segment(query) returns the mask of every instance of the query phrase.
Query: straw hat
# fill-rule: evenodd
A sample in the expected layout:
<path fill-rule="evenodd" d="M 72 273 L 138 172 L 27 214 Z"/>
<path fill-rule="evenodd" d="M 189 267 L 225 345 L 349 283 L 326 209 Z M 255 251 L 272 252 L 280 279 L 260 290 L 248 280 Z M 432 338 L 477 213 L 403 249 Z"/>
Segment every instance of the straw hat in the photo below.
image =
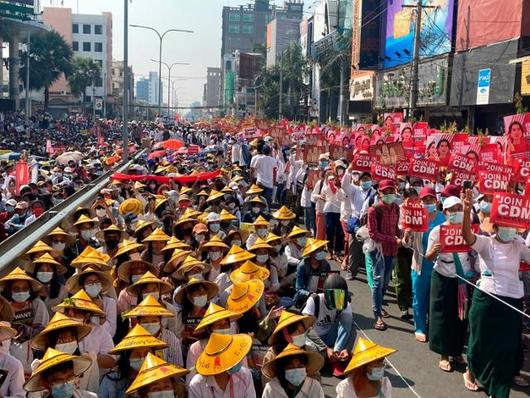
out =
<path fill-rule="evenodd" d="M 224 251 L 228 251 L 229 250 L 229 246 L 224 243 L 219 237 L 220 236 L 215 235 L 206 243 L 202 246 L 202 249 L 215 248 L 220 248 Z"/>
<path fill-rule="evenodd" d="M 148 295 L 144 300 L 134 308 L 127 312 L 121 315 L 126 318 L 134 317 L 148 316 L 169 317 L 174 317 L 173 313 L 165 308 L 162 304 L 151 295 Z"/>
<path fill-rule="evenodd" d="M 145 266 L 148 271 L 155 275 L 158 274 L 157 269 L 151 263 L 141 260 L 129 260 L 119 265 L 117 272 L 119 279 L 125 282 L 130 282 L 130 276 L 131 266 L 135 264 L 141 264 Z"/>
<path fill-rule="evenodd" d="M 14 316 L 14 311 L 10 303 L 1 294 L 0 297 L 0 319 L 3 321 L 11 322 L 13 320 Z"/>
<path fill-rule="evenodd" d="M 76 331 L 77 341 L 81 341 L 84 337 L 88 335 L 92 329 L 92 326 L 83 323 L 68 317 L 60 312 L 56 312 L 45 328 L 38 335 L 34 337 L 31 343 L 31 348 L 44 352 L 49 345 L 49 334 L 67 328 L 74 328 Z"/>
<path fill-rule="evenodd" d="M 190 207 L 188 207 L 184 212 L 181 217 L 190 218 L 197 218 L 198 216 L 202 214 L 203 213 Z"/>
<path fill-rule="evenodd" d="M 81 268 L 86 265 L 93 266 L 97 267 L 98 269 L 107 271 L 111 269 L 111 265 L 109 263 L 111 257 L 107 255 L 98 251 L 94 248 L 92 246 L 88 245 L 79 256 L 74 259 L 71 263 L 71 266 L 78 268 Z"/>
<path fill-rule="evenodd" d="M 48 348 L 40 362 L 39 366 L 33 372 L 29 380 L 23 386 L 26 391 L 31 392 L 36 392 L 46 390 L 42 376 L 43 372 L 63 363 L 69 362 L 73 362 L 74 376 L 81 376 L 92 364 L 92 359 L 85 357 L 72 355 L 61 352 L 52 348 Z"/>
<path fill-rule="evenodd" d="M 264 240 L 258 237 L 250 248 L 248 248 L 249 253 L 250 252 L 254 252 L 255 250 L 264 249 L 271 250 L 274 248 L 270 245 Z"/>
<path fill-rule="evenodd" d="M 117 226 L 113 224 L 107 228 L 103 230 L 96 233 L 96 238 L 101 241 L 103 241 L 106 233 L 112 233 L 112 232 L 120 234 L 120 241 L 128 236 L 128 234 Z"/>
<path fill-rule="evenodd" d="M 225 194 L 233 194 L 235 191 L 231 188 L 228 186 L 226 186 L 222 188 L 221 192 Z"/>
<path fill-rule="evenodd" d="M 143 242 L 161 241 L 166 242 L 170 240 L 170 237 L 161 229 L 163 228 L 156 228 L 150 235 L 143 240 Z"/>
<path fill-rule="evenodd" d="M 198 222 L 199 221 L 195 218 L 191 217 L 187 217 L 183 215 L 173 224 L 176 226 L 189 222 L 194 224 Z"/>
<path fill-rule="evenodd" d="M 230 273 L 230 279 L 233 283 L 238 282 L 246 282 L 253 279 L 258 279 L 264 281 L 270 276 L 270 272 L 267 268 L 259 266 L 254 263 L 250 261 L 246 261 L 245 263 L 235 270 Z"/>
<path fill-rule="evenodd" d="M 167 198 L 163 196 L 157 195 L 156 194 L 155 205 L 155 210 L 156 210 L 163 204 L 167 202 Z"/>
<path fill-rule="evenodd" d="M 60 227 L 56 227 L 55 229 L 50 232 L 49 232 L 47 237 L 59 236 L 63 236 L 64 237 L 66 241 L 71 241 L 75 240 L 75 237 L 72 235 L 66 232 L 61 228 Z"/>
<path fill-rule="evenodd" d="M 122 216 L 126 215 L 131 213 L 138 216 L 139 215 L 143 213 L 143 206 L 141 201 L 135 198 L 125 199 L 120 205 L 119 208 L 119 214 Z"/>
<path fill-rule="evenodd" d="M 207 204 L 209 202 L 215 201 L 217 199 L 224 197 L 224 193 L 218 191 L 214 189 L 212 189 L 207 199 L 206 200 Z"/>
<path fill-rule="evenodd" d="M 307 358 L 306 370 L 308 374 L 315 374 L 324 366 L 324 359 L 322 355 L 314 351 L 307 351 L 291 343 L 289 343 L 281 353 L 269 361 L 263 364 L 262 373 L 267 377 L 273 379 L 277 374 L 277 370 L 278 361 L 284 358 L 301 355 Z"/>
<path fill-rule="evenodd" d="M 26 270 L 29 273 L 33 273 L 35 269 L 35 265 L 40 264 L 48 264 L 53 265 L 55 269 L 56 275 L 64 275 L 67 271 L 67 267 L 57 261 L 47 252 L 42 255 L 27 265 Z"/>
<path fill-rule="evenodd" d="M 151 226 L 156 223 L 155 222 L 150 220 L 139 220 L 136 225 L 134 232 L 135 237 L 142 229 L 143 229 L 149 226 Z"/>
<path fill-rule="evenodd" d="M 136 181 L 133 186 L 134 189 L 137 190 L 141 189 L 146 187 L 147 186 L 139 181 Z"/>
<path fill-rule="evenodd" d="M 344 371 L 345 374 L 349 373 L 358 368 L 369 363 L 377 360 L 382 359 L 398 351 L 392 348 L 385 347 L 378 345 L 373 342 L 366 339 L 362 337 L 359 337 L 355 346 L 352 358 Z"/>
<path fill-rule="evenodd" d="M 114 348 L 109 351 L 110 354 L 117 354 L 124 351 L 132 350 L 136 348 L 148 348 L 157 350 L 160 349 L 164 349 L 168 347 L 167 343 L 157 338 L 152 335 L 144 328 L 140 324 L 136 324 L 129 332 Z"/>
<path fill-rule="evenodd" d="M 167 251 L 177 249 L 181 249 L 183 250 L 191 248 L 185 243 L 174 236 L 171 236 L 170 240 L 166 243 L 166 246 L 161 250 L 163 251 Z"/>
<path fill-rule="evenodd" d="M 29 282 L 30 287 L 33 292 L 38 292 L 42 288 L 42 284 L 38 281 L 30 276 L 23 270 L 19 267 L 17 267 L 7 275 L 0 279 L 0 291 L 4 291 L 7 282 L 12 281 L 21 280 Z"/>
<path fill-rule="evenodd" d="M 216 375 L 224 372 L 232 368 L 244 359 L 252 347 L 252 337 L 247 334 L 224 335 L 224 334 L 212 333 L 203 351 L 199 356 L 195 365 L 197 373 L 206 376 Z"/>
<path fill-rule="evenodd" d="M 93 219 L 86 216 L 87 215 L 82 214 L 73 225 L 73 226 L 77 226 L 88 223 L 95 224 L 97 223 L 97 219 Z"/>
<path fill-rule="evenodd" d="M 224 222 L 237 220 L 237 217 L 235 216 L 226 210 L 224 209 L 220 211 L 219 217 L 219 221 Z"/>
<path fill-rule="evenodd" d="M 184 301 L 184 296 L 186 295 L 188 288 L 193 287 L 191 286 L 201 285 L 205 288 L 207 292 L 207 297 L 209 301 L 218 294 L 219 288 L 217 284 L 209 281 L 193 278 L 184 285 L 181 286 L 174 294 L 174 300 L 177 304 L 182 305 Z"/>
<path fill-rule="evenodd" d="M 252 253 L 248 252 L 237 245 L 233 245 L 227 254 L 223 259 L 220 264 L 223 265 L 229 265 L 240 262 L 248 260 L 252 260 L 256 256 Z"/>
<path fill-rule="evenodd" d="M 247 202 L 253 204 L 257 204 L 261 205 L 265 207 L 267 206 L 267 204 L 261 197 L 257 196 L 256 196 L 252 198 Z"/>
<path fill-rule="evenodd" d="M 310 232 L 300 227 L 296 225 L 295 225 L 287 236 L 289 239 L 297 237 L 301 235 L 306 235 Z"/>
<path fill-rule="evenodd" d="M 31 247 L 25 254 L 27 255 L 40 252 L 52 252 L 53 248 L 41 240 L 38 240 L 36 244 Z"/>
<path fill-rule="evenodd" d="M 198 193 L 197 194 L 198 197 L 202 196 L 207 197 L 209 196 L 208 192 L 205 191 L 207 190 L 202 189 L 204 190 L 202 190 Z"/>
<path fill-rule="evenodd" d="M 269 227 L 269 222 L 264 218 L 263 218 L 260 214 L 252 224 L 254 227 L 261 226 Z"/>
<path fill-rule="evenodd" d="M 316 319 L 312 316 L 308 315 L 301 315 L 290 312 L 286 310 L 282 310 L 278 323 L 268 340 L 268 344 L 272 345 L 276 344 L 278 333 L 287 327 L 298 322 L 303 322 L 304 326 L 306 330 L 310 328 L 314 323 Z"/>
<path fill-rule="evenodd" d="M 101 293 L 104 293 L 109 290 L 112 286 L 112 279 L 109 273 L 100 271 L 101 270 L 90 267 L 87 267 L 82 270 L 74 274 L 66 281 L 65 286 L 65 290 L 72 294 L 78 291 L 84 287 L 80 285 L 81 278 L 89 274 L 95 274 L 99 277 L 102 287 Z"/>
<path fill-rule="evenodd" d="M 178 268 L 172 275 L 175 279 L 180 280 L 187 280 L 185 274 L 189 272 L 194 268 L 198 268 L 200 273 L 203 274 L 211 270 L 211 266 L 199 260 L 191 255 L 188 255 L 181 264 Z"/>
<path fill-rule="evenodd" d="M 264 283 L 260 280 L 255 279 L 245 282 L 234 282 L 227 300 L 227 309 L 240 313 L 244 313 L 253 307 L 259 300 L 263 294 L 264 290 Z"/>
<path fill-rule="evenodd" d="M 142 249 L 146 246 L 140 243 L 139 243 L 134 239 L 124 239 L 118 246 L 118 250 L 114 257 L 118 257 L 121 255 L 129 252 L 136 249 L 139 251 L 144 250 Z"/>
<path fill-rule="evenodd" d="M 179 268 L 180 263 L 189 255 L 193 252 L 191 250 L 187 250 L 175 249 L 169 261 L 167 261 L 163 269 L 163 271 L 167 272 L 171 272 L 175 270 L 175 268 Z"/>
<path fill-rule="evenodd" d="M 0 321 L 0 342 L 11 339 L 16 336 L 18 332 L 14 328 L 10 327 L 7 321 Z"/>
<path fill-rule="evenodd" d="M 258 186 L 255 184 L 254 184 L 246 191 L 246 195 L 248 195 L 259 194 L 263 192 L 263 189 Z"/>
<path fill-rule="evenodd" d="M 305 246 L 302 253 L 301 257 L 306 257 L 324 247 L 328 244 L 328 241 L 324 240 L 320 240 L 312 238 L 308 238 Z"/>
<path fill-rule="evenodd" d="M 166 362 L 162 359 L 151 353 L 148 353 L 140 369 L 138 374 L 132 383 L 126 391 L 127 396 L 132 393 L 157 381 L 163 380 L 172 377 L 179 378 L 189 373 L 189 370 L 180 368 L 172 364 Z"/>
<path fill-rule="evenodd" d="M 183 186 L 183 188 L 182 186 L 179 192 L 179 195 L 188 195 L 193 194 L 193 190 L 192 188 Z"/>
<path fill-rule="evenodd" d="M 173 286 L 168 282 L 162 280 L 158 278 L 151 272 L 147 271 L 144 275 L 142 275 L 138 281 L 131 285 L 126 288 L 127 292 L 128 292 L 134 296 L 137 296 L 137 288 L 142 285 L 149 284 L 153 283 L 158 285 L 160 290 L 161 290 L 161 294 L 165 294 L 170 292 L 173 290 Z"/>
<path fill-rule="evenodd" d="M 269 232 L 269 234 L 267 236 L 265 242 L 272 246 L 271 242 L 280 241 L 280 243 L 283 239 L 283 238 L 271 232 Z"/>
<path fill-rule="evenodd" d="M 284 205 L 280 207 L 280 209 L 272 213 L 272 217 L 279 220 L 291 220 L 296 218 L 296 217 L 295 213 L 290 210 Z"/>
<path fill-rule="evenodd" d="M 92 312 L 96 314 L 101 316 L 105 316 L 105 312 L 96 304 L 92 300 L 85 291 L 82 289 L 69 298 L 64 298 L 63 302 L 52 308 L 53 311 L 64 313 L 65 308 L 72 308 L 80 310 Z"/>
<path fill-rule="evenodd" d="M 209 306 L 200 322 L 196 327 L 194 333 L 198 333 L 204 330 L 208 326 L 218 321 L 225 319 L 234 320 L 240 317 L 241 315 L 235 312 L 226 309 L 214 303 L 210 303 Z"/>

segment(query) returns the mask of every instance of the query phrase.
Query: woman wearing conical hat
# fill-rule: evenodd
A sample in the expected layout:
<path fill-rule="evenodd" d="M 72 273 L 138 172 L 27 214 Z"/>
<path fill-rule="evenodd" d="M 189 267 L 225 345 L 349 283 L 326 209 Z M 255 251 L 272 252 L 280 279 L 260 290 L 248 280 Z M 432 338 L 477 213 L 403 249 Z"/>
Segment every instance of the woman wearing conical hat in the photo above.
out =
<path fill-rule="evenodd" d="M 308 231 L 295 225 L 287 236 L 287 240 L 288 242 L 285 251 L 287 258 L 290 271 L 291 270 L 295 269 L 295 273 L 299 262 L 302 257 L 302 253 L 306 245 L 307 239 L 310 234 Z"/>
<path fill-rule="evenodd" d="M 229 246 L 224 243 L 222 239 L 217 236 L 213 236 L 209 241 L 203 244 L 201 248 L 203 253 L 205 253 L 207 257 L 206 262 L 210 265 L 210 269 L 206 277 L 207 280 L 211 281 L 215 281 L 215 280 L 221 272 L 221 262 L 229 250 Z"/>
<path fill-rule="evenodd" d="M 272 232 L 277 235 L 285 238 L 290 232 L 294 224 L 296 218 L 296 214 L 290 210 L 284 205 L 278 210 L 272 213 L 272 217 L 271 221 L 276 219 L 276 227 L 272 228 Z"/>
<path fill-rule="evenodd" d="M 10 327 L 8 322 L 4 321 L 0 321 L 0 362 L 6 374 L 5 379 L 0 386 L 0 396 L 5 397 L 25 397 L 25 392 L 23 388 L 24 380 L 24 371 L 21 362 L 9 353 L 3 342 L 9 344 L 11 340 L 17 334 L 16 330 Z"/>
<path fill-rule="evenodd" d="M 384 375 L 386 357 L 396 352 L 395 349 L 380 346 L 362 337 L 359 337 L 350 361 L 344 372 L 348 377 L 339 383 L 336 388 L 337 398 L 355 398 L 359 397 L 391 398 L 392 386 L 389 378 Z"/>
<path fill-rule="evenodd" d="M 232 271 L 238 268 L 247 261 L 255 259 L 255 255 L 245 250 L 238 246 L 233 245 L 229 251 L 220 263 L 221 268 L 220 269 L 221 273 L 217 277 L 214 282 L 218 285 L 221 294 L 226 291 L 226 290 L 232 283 L 230 279 L 230 275 Z"/>
<path fill-rule="evenodd" d="M 170 238 L 161 228 L 158 228 L 153 231 L 154 232 L 142 241 L 146 245 L 146 249 L 141 253 L 141 259 L 148 262 L 153 264 L 158 269 L 162 268 L 165 263 L 170 260 L 171 254 L 163 251 L 163 250 Z"/>

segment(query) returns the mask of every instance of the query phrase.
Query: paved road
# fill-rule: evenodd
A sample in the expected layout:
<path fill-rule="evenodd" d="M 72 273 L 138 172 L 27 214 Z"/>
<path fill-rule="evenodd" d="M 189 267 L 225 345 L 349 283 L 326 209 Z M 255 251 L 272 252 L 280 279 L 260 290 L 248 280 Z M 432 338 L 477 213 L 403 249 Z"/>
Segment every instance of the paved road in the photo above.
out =
<path fill-rule="evenodd" d="M 395 369 L 389 368 L 388 373 L 394 388 L 392 392 L 392 398 L 447 398 L 451 397 L 474 398 L 484 398 L 488 396 L 483 392 L 474 393 L 467 391 L 463 385 L 462 373 L 464 369 L 459 369 L 450 373 L 441 372 L 437 366 L 440 356 L 428 350 L 428 345 L 416 342 L 414 338 L 412 322 L 408 323 L 399 319 L 399 311 L 393 294 L 389 296 L 387 310 L 391 316 L 387 321 L 389 328 L 383 332 L 373 329 L 373 317 L 371 310 L 370 290 L 365 281 L 365 276 L 360 274 L 360 279 L 349 283 L 350 289 L 354 294 L 353 303 L 354 321 L 362 331 L 358 332 L 366 335 L 373 341 L 400 350 L 389 358 Z M 339 380 L 331 377 L 324 377 L 322 383 L 327 397 L 335 397 L 335 387 Z M 510 398 L 530 397 L 530 389 L 513 389 Z M 524 374 L 530 379 L 530 359 L 527 353 Z M 527 347 L 529 342 L 527 337 Z"/>

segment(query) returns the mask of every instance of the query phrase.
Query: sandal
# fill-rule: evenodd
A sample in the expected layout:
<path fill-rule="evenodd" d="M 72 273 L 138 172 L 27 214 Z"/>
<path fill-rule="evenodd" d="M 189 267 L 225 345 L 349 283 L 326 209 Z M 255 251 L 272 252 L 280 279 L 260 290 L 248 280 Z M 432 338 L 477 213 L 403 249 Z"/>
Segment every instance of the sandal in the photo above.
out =
<path fill-rule="evenodd" d="M 465 365 L 467 364 L 463 357 L 462 356 L 462 355 L 454 357 L 453 358 L 453 362 L 454 362 L 460 365 Z"/>
<path fill-rule="evenodd" d="M 469 390 L 474 392 L 478 391 L 479 388 L 477 384 L 469 379 L 467 371 L 463 374 L 463 376 L 465 388 Z"/>
<path fill-rule="evenodd" d="M 415 339 L 419 342 L 425 343 L 427 339 L 426 335 L 424 333 L 416 332 L 415 335 Z"/>
<path fill-rule="evenodd" d="M 386 310 L 382 309 L 381 310 L 381 317 L 384 318 L 389 318 L 390 316 Z"/>
<path fill-rule="evenodd" d="M 452 371 L 452 367 L 450 362 L 449 361 L 444 359 L 439 361 L 439 368 L 444 371 L 446 372 L 450 372 Z"/>
<path fill-rule="evenodd" d="M 387 328 L 388 327 L 385 322 L 381 319 L 380 319 L 376 321 L 374 327 L 375 329 L 381 331 L 385 331 Z"/>

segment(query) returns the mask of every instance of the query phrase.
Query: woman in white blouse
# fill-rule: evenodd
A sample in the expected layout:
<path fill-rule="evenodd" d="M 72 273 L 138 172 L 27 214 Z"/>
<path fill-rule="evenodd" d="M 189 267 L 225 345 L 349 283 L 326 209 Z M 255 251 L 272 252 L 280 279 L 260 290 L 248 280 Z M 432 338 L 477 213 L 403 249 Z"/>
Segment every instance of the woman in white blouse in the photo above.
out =
<path fill-rule="evenodd" d="M 469 317 L 469 336 L 467 353 L 468 369 L 464 375 L 465 387 L 473 391 L 478 389 L 476 379 L 483 386 L 488 395 L 497 398 L 508 398 L 513 377 L 519 373 L 522 359 L 521 337 L 522 329 L 522 315 L 495 298 L 496 297 L 522 311 L 523 284 L 519 277 L 520 261 L 530 262 L 530 250 L 518 234 L 515 228 L 493 224 L 495 233 L 492 237 L 476 235 L 472 232 L 470 217 L 473 204 L 473 192 L 468 189 L 465 193 L 464 201 L 463 235 L 466 242 L 477 252 L 481 274 L 481 278 L 477 283 L 480 289 L 475 289 Z"/>

